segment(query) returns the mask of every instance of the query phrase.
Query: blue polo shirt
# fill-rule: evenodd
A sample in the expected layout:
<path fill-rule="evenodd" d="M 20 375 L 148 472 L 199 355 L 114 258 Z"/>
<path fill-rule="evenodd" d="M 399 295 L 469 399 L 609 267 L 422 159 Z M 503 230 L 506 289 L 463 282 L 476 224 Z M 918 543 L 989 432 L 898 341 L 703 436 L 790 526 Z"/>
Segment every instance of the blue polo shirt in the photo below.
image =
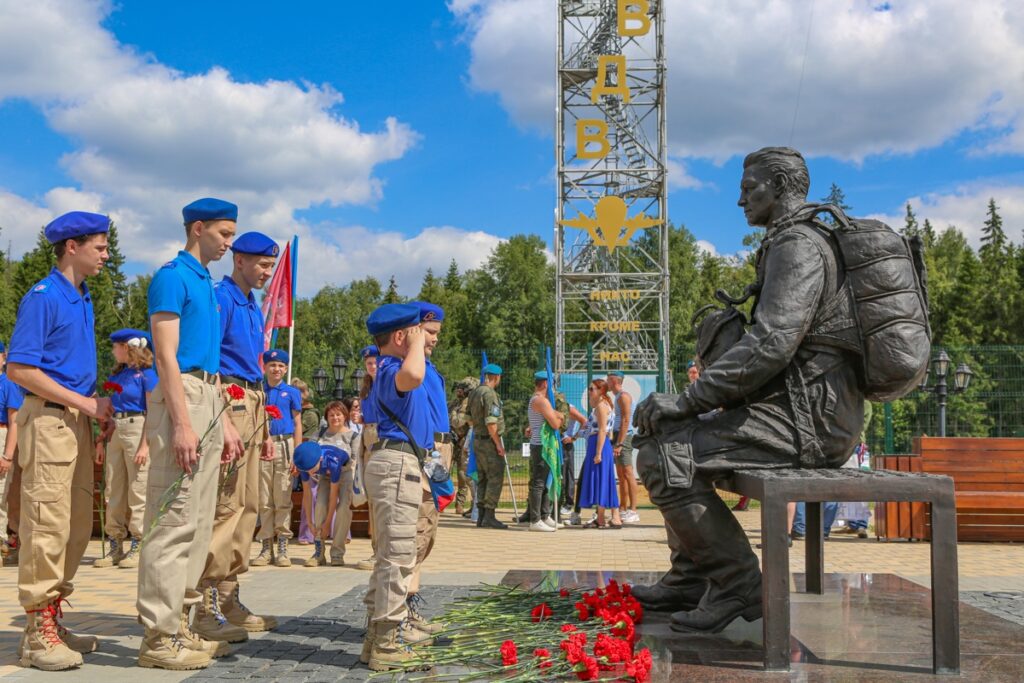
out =
<path fill-rule="evenodd" d="M 158 382 L 156 372 L 151 368 L 138 369 L 125 366 L 121 371 L 109 376 L 109 381 L 119 384 L 122 388 L 121 392 L 112 394 L 111 399 L 115 412 L 143 412 L 147 411 L 146 393 L 154 390 Z"/>
<path fill-rule="evenodd" d="M 270 432 L 271 436 L 295 434 L 295 426 L 293 412 L 301 412 L 301 395 L 297 388 L 283 382 L 272 388 L 268 383 L 264 384 L 267 405 L 273 405 L 279 408 L 283 417 L 279 419 L 272 419 L 270 425 Z"/>
<path fill-rule="evenodd" d="M 8 426 L 8 410 L 11 409 L 17 410 L 21 408 L 24 396 L 22 388 L 10 380 L 6 374 L 0 374 L 0 426 Z"/>
<path fill-rule="evenodd" d="M 418 445 L 429 451 L 434 448 L 434 425 L 426 385 L 422 384 L 412 391 L 403 393 L 398 391 L 395 382 L 396 376 L 402 364 L 402 360 L 392 356 L 381 356 L 378 365 L 377 374 L 368 400 L 375 403 L 375 416 L 378 420 L 378 434 L 381 439 L 385 438 L 406 442 L 410 441 L 381 408 L 377 408 L 378 403 L 389 408 L 392 412 L 408 429 Z"/>
<path fill-rule="evenodd" d="M 259 362 L 263 350 L 263 316 L 252 292 L 245 295 L 231 276 L 225 276 L 215 287 L 215 293 L 220 309 L 220 329 L 221 335 L 220 358 L 220 372 L 222 376 L 234 376 L 250 382 L 258 382 L 263 378 Z"/>
<path fill-rule="evenodd" d="M 210 273 L 188 252 L 180 251 L 175 259 L 162 266 L 154 276 L 148 291 L 148 312 L 151 317 L 157 313 L 171 313 L 179 317 L 179 340 L 177 354 L 177 362 L 182 373 L 198 369 L 217 374 L 220 366 L 221 331 L 217 302 Z"/>
<path fill-rule="evenodd" d="M 426 362 L 426 371 L 423 384 L 426 388 L 429 401 L 431 417 L 435 432 L 448 433 L 450 429 L 449 415 L 447 407 L 447 397 L 444 377 L 439 372 L 429 359 Z"/>
<path fill-rule="evenodd" d="M 84 396 L 90 396 L 95 392 L 97 373 L 97 358 L 94 334 L 94 317 L 92 301 L 88 288 L 83 281 L 81 293 L 58 269 L 53 268 L 49 275 L 33 286 L 21 301 L 11 339 L 8 361 L 38 368 L 60 385 Z"/>
<path fill-rule="evenodd" d="M 339 449 L 343 457 L 339 457 L 332 453 L 325 451 L 321 457 L 318 476 L 321 483 L 328 477 L 332 484 L 337 484 L 341 479 L 343 467 L 348 463 L 350 457 L 347 451 Z M 302 481 L 310 481 L 311 477 L 309 472 L 299 470 L 299 476 Z"/>

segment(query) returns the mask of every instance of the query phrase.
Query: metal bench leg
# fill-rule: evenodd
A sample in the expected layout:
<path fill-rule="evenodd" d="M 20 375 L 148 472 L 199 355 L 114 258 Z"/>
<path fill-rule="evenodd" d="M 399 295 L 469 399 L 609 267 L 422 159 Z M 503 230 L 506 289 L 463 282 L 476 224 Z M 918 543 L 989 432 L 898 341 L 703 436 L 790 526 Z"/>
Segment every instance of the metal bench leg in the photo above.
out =
<path fill-rule="evenodd" d="M 956 510 L 951 495 L 945 500 L 931 503 L 931 562 L 933 641 L 933 670 L 935 674 L 960 674 L 958 572 Z"/>
<path fill-rule="evenodd" d="M 762 502 L 761 520 L 762 524 L 762 590 L 764 665 L 767 671 L 788 671 L 790 667 L 790 619 L 788 538 L 786 501 L 769 495 Z"/>
<path fill-rule="evenodd" d="M 824 549 L 822 519 L 822 502 L 805 502 L 806 509 L 805 520 L 806 524 L 805 535 L 806 550 L 805 561 L 806 591 L 809 593 L 822 594 L 824 581 L 823 560 Z"/>

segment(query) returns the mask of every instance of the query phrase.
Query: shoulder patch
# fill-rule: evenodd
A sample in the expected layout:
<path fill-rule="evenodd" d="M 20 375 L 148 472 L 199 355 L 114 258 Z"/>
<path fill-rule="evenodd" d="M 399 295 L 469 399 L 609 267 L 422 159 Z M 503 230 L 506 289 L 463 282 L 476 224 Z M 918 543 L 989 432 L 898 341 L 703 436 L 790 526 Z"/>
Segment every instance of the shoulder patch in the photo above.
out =
<path fill-rule="evenodd" d="M 172 268 L 170 269 L 176 268 L 177 264 L 177 262 L 173 260 L 169 261 L 162 266 L 160 267 L 163 268 Z"/>
<path fill-rule="evenodd" d="M 47 290 L 50 284 L 47 283 L 41 283 L 36 285 L 36 286 L 32 288 L 32 292 L 36 293 L 37 292 L 42 292 Z"/>
<path fill-rule="evenodd" d="M 501 417 L 501 407 L 498 405 L 493 405 L 490 411 L 491 416 L 496 417 Z"/>

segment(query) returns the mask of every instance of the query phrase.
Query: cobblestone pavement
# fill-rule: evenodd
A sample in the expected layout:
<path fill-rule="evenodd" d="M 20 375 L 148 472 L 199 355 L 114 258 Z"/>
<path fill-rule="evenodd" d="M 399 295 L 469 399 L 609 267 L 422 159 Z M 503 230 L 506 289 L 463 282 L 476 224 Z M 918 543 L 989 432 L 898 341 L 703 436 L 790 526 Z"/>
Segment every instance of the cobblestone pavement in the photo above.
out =
<path fill-rule="evenodd" d="M 367 681 L 372 672 L 358 661 L 364 635 L 365 608 L 362 602 L 364 591 L 360 586 L 326 602 L 307 612 L 284 623 L 274 632 L 239 646 L 230 657 L 217 660 L 211 666 L 188 679 L 192 681 L 219 680 L 270 680 L 291 683 L 344 681 Z M 469 593 L 469 587 L 447 586 L 424 586 L 420 594 L 428 601 L 424 612 L 430 616 L 436 615 L 451 598 Z M 377 676 L 377 680 L 401 680 L 400 677 Z"/>
<path fill-rule="evenodd" d="M 996 616 L 1019 624 L 1024 625 L 1024 591 L 966 591 L 960 593 L 961 601 L 984 610 Z"/>

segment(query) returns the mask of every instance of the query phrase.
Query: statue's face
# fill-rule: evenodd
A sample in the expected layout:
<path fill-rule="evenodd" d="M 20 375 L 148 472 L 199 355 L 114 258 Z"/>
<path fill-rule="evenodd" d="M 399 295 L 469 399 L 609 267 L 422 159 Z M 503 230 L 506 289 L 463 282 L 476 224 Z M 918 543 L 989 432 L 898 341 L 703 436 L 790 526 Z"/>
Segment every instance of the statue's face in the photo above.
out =
<path fill-rule="evenodd" d="M 754 226 L 767 226 L 777 199 L 777 195 L 772 177 L 767 168 L 759 164 L 753 164 L 745 169 L 741 182 L 738 204 L 743 210 L 749 225 Z"/>

